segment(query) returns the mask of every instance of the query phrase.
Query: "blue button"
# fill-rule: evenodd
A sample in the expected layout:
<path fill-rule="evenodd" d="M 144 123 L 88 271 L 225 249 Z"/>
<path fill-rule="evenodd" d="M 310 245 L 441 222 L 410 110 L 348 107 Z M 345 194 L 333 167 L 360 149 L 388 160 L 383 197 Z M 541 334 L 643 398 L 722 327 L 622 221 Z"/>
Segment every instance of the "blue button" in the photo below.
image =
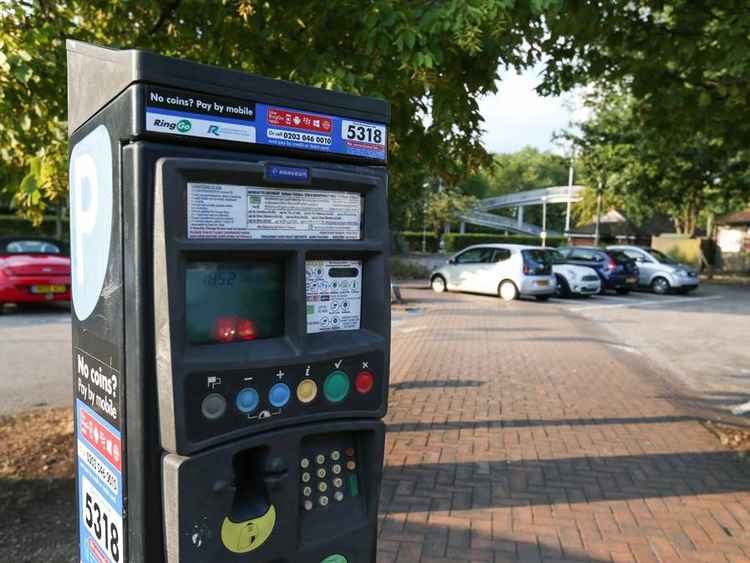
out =
<path fill-rule="evenodd" d="M 269 401 L 273 407 L 282 407 L 288 403 L 291 395 L 290 389 L 285 383 L 277 383 L 269 390 Z"/>
<path fill-rule="evenodd" d="M 236 405 L 239 410 L 244 413 L 251 413 L 257 409 L 259 402 L 259 396 L 256 390 L 252 388 L 243 388 L 238 394 L 236 400 Z"/>

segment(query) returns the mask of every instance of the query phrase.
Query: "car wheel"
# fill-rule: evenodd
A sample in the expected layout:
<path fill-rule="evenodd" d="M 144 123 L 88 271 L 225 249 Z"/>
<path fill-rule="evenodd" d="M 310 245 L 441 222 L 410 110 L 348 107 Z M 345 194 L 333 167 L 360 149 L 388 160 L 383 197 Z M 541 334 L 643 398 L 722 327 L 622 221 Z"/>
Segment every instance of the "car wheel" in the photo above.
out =
<path fill-rule="evenodd" d="M 651 288 L 654 293 L 659 295 L 663 295 L 668 293 L 670 289 L 670 284 L 665 278 L 661 277 L 656 277 L 651 283 Z"/>
<path fill-rule="evenodd" d="M 628 288 L 617 288 L 616 290 L 617 294 L 622 295 L 627 295 L 629 294 L 631 290 Z"/>
<path fill-rule="evenodd" d="M 564 277 L 560 275 L 557 275 L 557 285 L 556 294 L 561 297 L 565 297 L 566 298 L 571 296 L 571 291 L 569 285 Z"/>
<path fill-rule="evenodd" d="M 431 285 L 432 290 L 437 293 L 441 293 L 446 291 L 446 281 L 442 276 L 438 275 L 432 278 Z"/>
<path fill-rule="evenodd" d="M 507 280 L 502 282 L 499 286 L 498 291 L 499 297 L 506 301 L 511 301 L 515 300 L 518 296 L 518 291 L 515 285 L 512 281 Z"/>

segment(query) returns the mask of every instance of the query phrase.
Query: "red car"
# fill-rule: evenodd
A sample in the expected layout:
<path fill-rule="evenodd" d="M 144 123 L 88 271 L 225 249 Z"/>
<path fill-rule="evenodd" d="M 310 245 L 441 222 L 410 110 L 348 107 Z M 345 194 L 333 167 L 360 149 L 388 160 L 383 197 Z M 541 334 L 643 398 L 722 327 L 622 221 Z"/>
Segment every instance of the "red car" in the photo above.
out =
<path fill-rule="evenodd" d="M 0 238 L 0 303 L 34 303 L 56 301 L 71 301 L 71 265 L 70 258 L 64 255 L 64 246 L 55 240 L 32 237 Z"/>

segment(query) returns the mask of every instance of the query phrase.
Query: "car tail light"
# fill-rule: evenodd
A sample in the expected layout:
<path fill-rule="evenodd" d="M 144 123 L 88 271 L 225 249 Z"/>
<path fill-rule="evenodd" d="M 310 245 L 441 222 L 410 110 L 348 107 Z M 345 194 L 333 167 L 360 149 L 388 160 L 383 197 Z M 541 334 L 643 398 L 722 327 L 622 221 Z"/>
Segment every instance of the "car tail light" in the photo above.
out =
<path fill-rule="evenodd" d="M 607 263 L 607 268 L 611 271 L 612 271 L 616 270 L 617 266 L 617 265 L 613 258 L 609 257 Z"/>

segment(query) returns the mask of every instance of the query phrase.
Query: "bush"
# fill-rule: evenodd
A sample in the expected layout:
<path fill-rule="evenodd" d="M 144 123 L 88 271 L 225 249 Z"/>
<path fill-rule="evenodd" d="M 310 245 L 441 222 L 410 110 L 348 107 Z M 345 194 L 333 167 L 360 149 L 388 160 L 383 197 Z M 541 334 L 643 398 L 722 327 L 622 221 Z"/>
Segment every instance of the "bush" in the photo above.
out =
<path fill-rule="evenodd" d="M 42 236 L 54 237 L 56 229 L 55 217 L 48 217 L 36 228 L 30 221 L 14 215 L 2 215 L 0 218 L 0 236 L 14 236 L 19 235 Z M 69 230 L 68 219 L 63 220 L 63 239 L 67 240 L 69 236 Z"/>
<path fill-rule="evenodd" d="M 421 279 L 428 278 L 430 274 L 430 270 L 425 266 L 410 261 L 397 258 L 391 258 L 391 275 L 393 279 Z"/>
<path fill-rule="evenodd" d="M 509 244 L 532 245 L 538 246 L 542 244 L 541 238 L 535 236 L 515 235 L 496 235 L 480 233 L 448 233 L 443 236 L 444 246 L 446 252 L 457 252 L 469 246 L 479 244 L 502 243 Z M 547 237 L 547 246 L 555 247 L 565 243 L 564 237 Z"/>
<path fill-rule="evenodd" d="M 395 248 L 401 251 L 422 252 L 423 235 L 426 243 L 426 251 L 430 253 L 435 253 L 439 251 L 439 237 L 433 233 L 427 232 L 424 236 L 422 232 L 403 231 L 394 233 L 395 243 Z"/>

